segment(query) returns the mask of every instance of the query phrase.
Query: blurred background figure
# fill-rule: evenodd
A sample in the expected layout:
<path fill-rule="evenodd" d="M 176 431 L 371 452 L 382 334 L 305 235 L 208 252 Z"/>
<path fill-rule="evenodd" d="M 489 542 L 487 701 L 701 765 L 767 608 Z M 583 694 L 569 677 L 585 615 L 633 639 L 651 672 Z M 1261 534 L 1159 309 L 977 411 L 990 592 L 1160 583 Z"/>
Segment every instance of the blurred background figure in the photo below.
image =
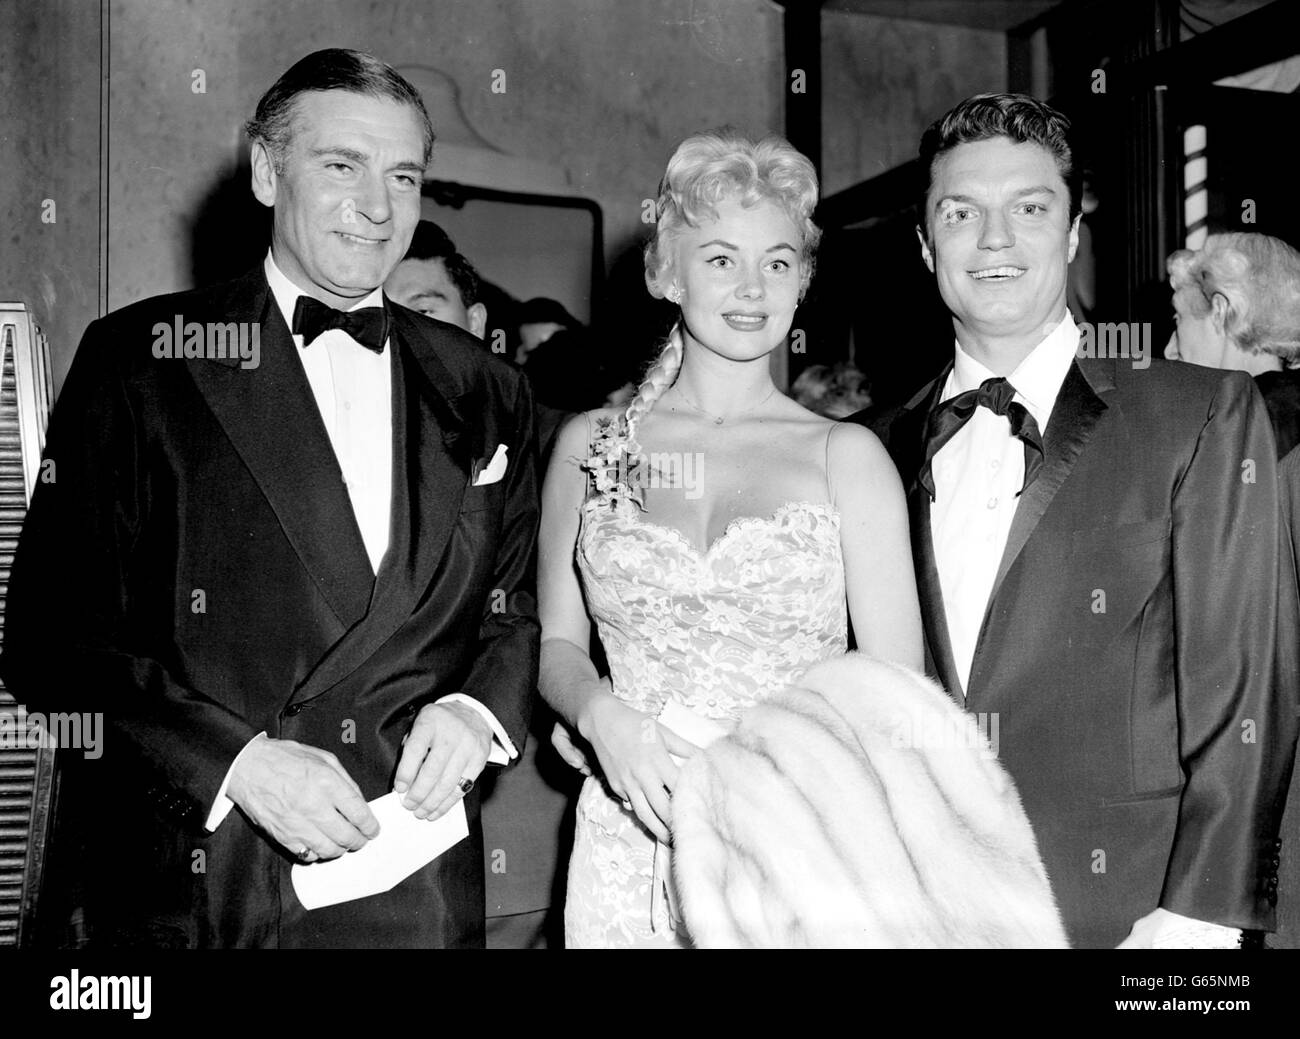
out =
<path fill-rule="evenodd" d="M 480 278 L 473 265 L 457 251 L 450 237 L 435 222 L 420 220 L 406 255 L 386 281 L 385 292 L 396 302 L 429 317 L 456 325 L 481 339 L 486 336 L 487 310 L 480 298 Z"/>
<path fill-rule="evenodd" d="M 1074 259 L 1069 266 L 1067 274 L 1067 304 L 1076 322 L 1091 322 L 1095 320 L 1097 308 L 1097 262 L 1098 252 L 1094 229 L 1098 222 L 1097 213 L 1099 202 L 1094 171 L 1086 165 L 1082 172 L 1081 215 L 1078 231 L 1078 244 Z"/>
<path fill-rule="evenodd" d="M 1267 404 L 1280 460 L 1300 442 L 1300 303 L 1300 253 L 1281 239 L 1258 233 L 1210 234 L 1201 250 L 1177 250 L 1167 261 L 1175 313 L 1175 329 L 1165 349 L 1165 358 L 1216 368 L 1247 371 L 1252 375 Z"/>
<path fill-rule="evenodd" d="M 530 354 L 559 333 L 582 328 L 580 324 L 558 300 L 537 296 L 520 305 L 515 316 L 519 330 L 519 343 L 515 355 L 515 363 L 524 367 Z"/>
<path fill-rule="evenodd" d="M 519 331 L 519 345 L 514 356 L 530 381 L 538 405 L 568 413 L 576 413 L 599 407 L 613 388 L 611 381 L 614 377 L 594 348 L 590 334 L 558 301 L 540 297 L 529 300 L 518 307 L 516 313 Z"/>
<path fill-rule="evenodd" d="M 792 385 L 790 395 L 800 405 L 827 418 L 840 419 L 872 406 L 872 398 L 867 387 L 866 375 L 849 361 L 831 365 L 820 364 L 810 366 L 801 373 Z"/>

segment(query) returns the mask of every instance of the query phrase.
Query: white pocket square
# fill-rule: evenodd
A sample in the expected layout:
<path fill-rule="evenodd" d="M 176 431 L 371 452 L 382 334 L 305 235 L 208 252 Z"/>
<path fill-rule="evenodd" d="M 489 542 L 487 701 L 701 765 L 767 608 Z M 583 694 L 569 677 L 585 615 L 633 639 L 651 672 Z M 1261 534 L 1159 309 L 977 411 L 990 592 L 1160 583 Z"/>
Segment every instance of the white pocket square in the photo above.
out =
<path fill-rule="evenodd" d="M 501 480 L 507 470 L 507 445 L 499 443 L 495 453 L 486 467 L 481 470 L 474 480 L 472 486 L 482 486 L 492 484 Z"/>

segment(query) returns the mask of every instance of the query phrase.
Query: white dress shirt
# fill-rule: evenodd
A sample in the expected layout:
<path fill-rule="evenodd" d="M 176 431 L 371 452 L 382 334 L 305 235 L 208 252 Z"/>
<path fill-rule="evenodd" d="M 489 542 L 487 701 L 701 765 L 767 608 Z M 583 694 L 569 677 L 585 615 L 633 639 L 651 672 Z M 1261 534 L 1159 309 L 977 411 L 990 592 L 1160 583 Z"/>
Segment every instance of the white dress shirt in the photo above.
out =
<path fill-rule="evenodd" d="M 1009 418 L 977 406 L 973 416 L 937 453 L 931 465 L 936 494 L 930 516 L 936 562 L 956 669 L 964 690 L 968 684 L 978 636 L 1024 482 L 1024 442 L 1012 435 Z M 1025 406 L 1043 433 L 1077 348 L 1078 330 L 1069 312 L 1007 378 L 1016 391 L 1014 400 Z M 943 401 L 980 386 L 986 380 L 997 376 L 956 344 L 954 364 L 941 395 Z"/>
<path fill-rule="evenodd" d="M 392 495 L 392 394 L 390 341 L 379 354 L 365 347 L 340 328 L 322 332 L 306 347 L 302 335 L 291 336 L 338 462 L 371 567 L 377 575 L 389 544 Z M 306 294 L 282 272 L 269 250 L 263 266 L 269 287 L 287 327 L 291 330 L 298 297 Z M 517 749 L 495 716 L 484 704 L 462 693 L 452 693 L 436 702 L 462 702 L 476 711 L 488 724 L 495 737 L 489 763 L 503 764 L 517 756 Z M 206 822 L 208 831 L 216 830 L 233 806 L 225 794 L 240 751 L 227 773 Z M 383 306 L 382 286 L 348 309 Z M 253 739 L 266 738 L 264 732 Z"/>

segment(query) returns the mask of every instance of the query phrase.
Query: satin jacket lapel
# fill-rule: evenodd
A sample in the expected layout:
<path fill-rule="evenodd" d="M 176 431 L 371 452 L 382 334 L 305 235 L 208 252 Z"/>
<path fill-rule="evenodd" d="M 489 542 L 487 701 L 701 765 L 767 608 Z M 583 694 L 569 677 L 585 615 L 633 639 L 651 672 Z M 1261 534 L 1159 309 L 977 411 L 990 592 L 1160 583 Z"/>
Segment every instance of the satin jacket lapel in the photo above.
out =
<path fill-rule="evenodd" d="M 468 480 L 473 438 L 457 409 L 457 397 L 446 392 L 452 384 L 450 375 L 429 349 L 412 349 L 412 338 L 402 321 L 395 316 L 390 346 L 393 367 L 394 465 L 390 545 L 377 578 L 373 602 L 365 620 L 336 645 L 292 695 L 292 703 L 307 701 L 330 689 L 370 658 L 410 616 L 422 597 L 455 528 Z"/>
<path fill-rule="evenodd" d="M 917 479 L 924 456 L 926 429 L 930 413 L 937 405 L 951 368 L 951 363 L 930 386 L 925 388 L 910 403 L 891 431 L 891 445 L 895 445 L 894 459 L 907 488 L 912 545 L 918 592 L 928 647 L 941 683 L 960 704 L 964 694 L 955 666 L 933 542 L 930 513 L 931 499 Z"/>
<path fill-rule="evenodd" d="M 1087 376 L 1076 359 L 1068 371 L 1052 411 L 1047 428 L 1044 432 L 1044 464 L 1036 480 L 1021 495 L 986 608 L 971 668 L 972 681 L 977 675 L 995 603 L 1005 577 L 1032 535 L 1042 517 L 1077 462 L 1107 406 L 1103 397 L 1114 388 L 1113 360 L 1090 361 Z"/>
<path fill-rule="evenodd" d="M 1044 464 L 1037 478 L 1023 493 L 1015 513 L 990 597 L 990 603 L 995 598 L 1003 580 L 1061 486 L 1069 475 L 1092 434 L 1094 428 L 1107 405 L 1082 372 L 1076 359 L 1067 373 L 1044 433 Z M 1109 369 L 1110 362 L 1104 362 L 1095 369 L 1097 384 L 1103 393 L 1114 387 L 1113 374 Z"/>
<path fill-rule="evenodd" d="M 190 361 L 188 369 L 198 389 L 275 512 L 288 540 L 346 630 L 364 615 L 372 594 L 374 577 L 337 460 L 288 328 L 272 297 L 260 267 L 236 283 L 228 299 L 215 301 L 213 315 L 223 321 L 260 323 L 260 362 L 255 369 L 241 369 L 238 359 Z"/>

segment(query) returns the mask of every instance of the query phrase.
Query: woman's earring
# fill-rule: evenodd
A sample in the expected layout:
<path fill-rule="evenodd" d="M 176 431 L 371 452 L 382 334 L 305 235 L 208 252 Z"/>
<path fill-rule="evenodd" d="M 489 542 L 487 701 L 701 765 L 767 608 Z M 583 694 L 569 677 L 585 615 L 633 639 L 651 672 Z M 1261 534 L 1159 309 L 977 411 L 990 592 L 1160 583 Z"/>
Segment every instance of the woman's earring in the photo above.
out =
<path fill-rule="evenodd" d="M 675 286 L 671 286 L 666 295 L 669 301 L 675 304 L 679 303 L 681 297 L 680 290 Z"/>

